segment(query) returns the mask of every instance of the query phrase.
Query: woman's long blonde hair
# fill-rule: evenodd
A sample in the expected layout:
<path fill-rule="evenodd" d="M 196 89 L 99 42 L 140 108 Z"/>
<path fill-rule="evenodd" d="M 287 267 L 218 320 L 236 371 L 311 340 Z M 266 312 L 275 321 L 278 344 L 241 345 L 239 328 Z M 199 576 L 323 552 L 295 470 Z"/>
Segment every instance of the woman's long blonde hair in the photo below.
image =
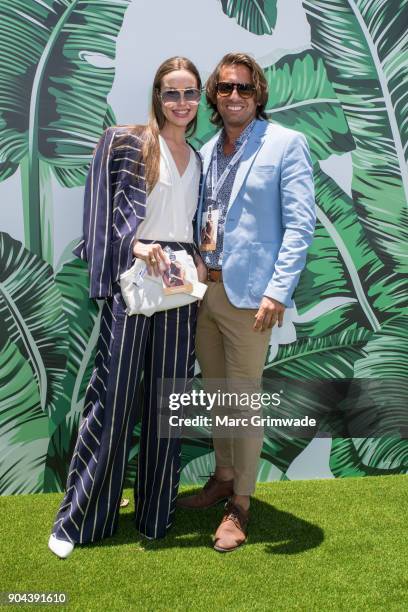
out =
<path fill-rule="evenodd" d="M 197 88 L 202 89 L 201 81 L 199 73 L 194 64 L 188 58 L 176 56 L 168 59 L 161 64 L 156 73 L 153 83 L 152 99 L 149 120 L 143 131 L 143 138 L 144 142 L 142 150 L 142 154 L 145 165 L 145 176 L 147 187 L 147 192 L 150 193 L 158 181 L 160 169 L 160 155 L 159 132 L 163 127 L 166 120 L 162 110 L 162 104 L 160 96 L 160 91 L 163 78 L 168 74 L 176 70 L 186 70 L 193 74 L 197 82 Z M 196 129 L 197 121 L 197 115 L 188 123 L 186 132 L 187 136 L 192 135 Z M 135 132 L 141 136 L 141 126 L 135 126 Z"/>

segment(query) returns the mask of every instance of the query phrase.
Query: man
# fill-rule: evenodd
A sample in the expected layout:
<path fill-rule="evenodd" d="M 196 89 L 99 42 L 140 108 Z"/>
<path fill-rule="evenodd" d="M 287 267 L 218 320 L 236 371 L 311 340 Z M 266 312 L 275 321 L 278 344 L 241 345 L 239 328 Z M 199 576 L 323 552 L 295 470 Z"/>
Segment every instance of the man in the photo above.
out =
<path fill-rule="evenodd" d="M 306 140 L 302 134 L 267 122 L 264 110 L 268 99 L 267 83 L 261 68 L 249 55 L 239 53 L 225 55 L 209 79 L 206 88 L 207 100 L 213 111 L 212 121 L 224 128 L 202 148 L 204 167 L 204 187 L 197 218 L 197 239 L 211 214 L 216 242 L 213 250 L 202 244 L 201 256 L 208 269 L 208 288 L 199 312 L 196 341 L 197 355 L 203 379 L 254 380 L 260 385 L 272 327 L 276 324 L 282 325 L 285 308 L 292 305 L 292 296 L 305 263 L 307 249 L 312 240 L 315 221 L 312 165 Z M 257 435 L 221 437 L 213 436 L 216 464 L 216 470 L 199 494 L 179 499 L 179 506 L 187 508 L 205 508 L 229 497 L 223 519 L 215 535 L 215 549 L 224 552 L 233 550 L 246 540 L 250 498 L 255 488 L 258 462 L 263 442 L 263 431 L 259 427 Z"/>

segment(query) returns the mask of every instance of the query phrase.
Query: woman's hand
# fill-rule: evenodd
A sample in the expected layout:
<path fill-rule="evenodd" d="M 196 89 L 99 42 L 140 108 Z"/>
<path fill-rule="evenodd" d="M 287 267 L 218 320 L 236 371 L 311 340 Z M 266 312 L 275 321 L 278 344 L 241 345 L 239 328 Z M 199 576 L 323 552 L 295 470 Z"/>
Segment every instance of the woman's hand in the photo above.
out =
<path fill-rule="evenodd" d="M 144 260 L 146 264 L 147 272 L 150 275 L 160 276 L 164 271 L 170 267 L 170 261 L 167 255 L 163 250 L 160 244 L 153 243 L 147 244 L 137 241 L 133 247 L 133 255 L 137 258 Z"/>
<path fill-rule="evenodd" d="M 194 259 L 197 271 L 198 279 L 199 282 L 203 282 L 207 281 L 208 275 L 208 273 L 207 268 L 201 257 L 196 253 L 194 255 Z"/>

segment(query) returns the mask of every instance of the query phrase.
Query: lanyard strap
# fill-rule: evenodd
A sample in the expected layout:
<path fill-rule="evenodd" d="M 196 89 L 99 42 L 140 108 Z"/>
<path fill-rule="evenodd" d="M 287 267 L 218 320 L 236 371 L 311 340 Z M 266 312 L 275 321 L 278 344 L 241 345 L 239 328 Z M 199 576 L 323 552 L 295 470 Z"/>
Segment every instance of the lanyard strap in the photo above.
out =
<path fill-rule="evenodd" d="M 245 148 L 249 139 L 250 133 L 244 141 L 238 150 L 230 161 L 222 174 L 217 181 L 218 171 L 218 143 L 216 143 L 214 149 L 212 157 L 211 187 L 211 200 L 216 202 L 218 194 L 224 183 L 231 171 L 234 165 L 239 161 L 243 154 Z"/>

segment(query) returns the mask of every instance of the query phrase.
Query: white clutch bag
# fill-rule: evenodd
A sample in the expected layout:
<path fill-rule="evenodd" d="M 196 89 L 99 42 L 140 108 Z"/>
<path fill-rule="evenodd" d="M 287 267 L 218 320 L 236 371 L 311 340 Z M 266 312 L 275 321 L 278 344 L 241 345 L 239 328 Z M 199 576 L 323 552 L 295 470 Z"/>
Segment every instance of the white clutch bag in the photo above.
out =
<path fill-rule="evenodd" d="M 189 304 L 202 299 L 207 288 L 205 284 L 198 281 L 197 271 L 192 257 L 184 250 L 174 251 L 175 261 L 172 265 L 174 274 L 165 276 L 167 283 L 164 287 L 163 276 L 147 275 L 145 262 L 140 259 L 136 259 L 132 267 L 120 276 L 121 293 L 126 304 L 128 315 L 141 314 L 150 317 L 156 312 L 175 308 Z"/>

